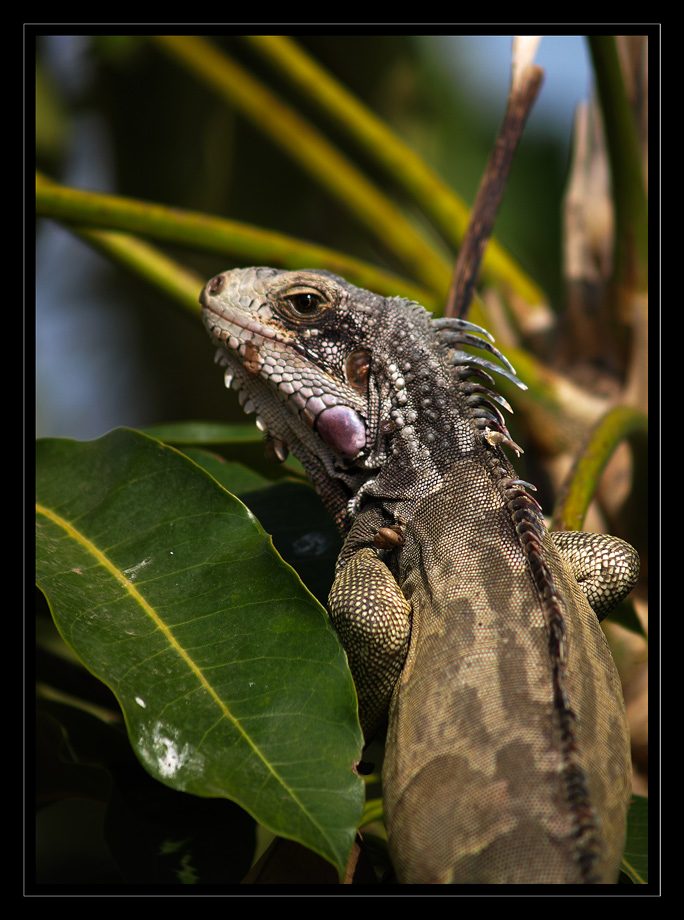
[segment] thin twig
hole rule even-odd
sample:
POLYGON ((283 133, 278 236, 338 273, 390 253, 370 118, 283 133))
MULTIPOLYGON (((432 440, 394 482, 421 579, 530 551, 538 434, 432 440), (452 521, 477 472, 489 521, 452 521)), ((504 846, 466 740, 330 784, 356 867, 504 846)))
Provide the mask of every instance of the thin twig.
POLYGON ((527 118, 540 88, 544 71, 539 67, 528 63, 513 79, 505 116, 477 194, 464 240, 456 264, 445 308, 445 315, 463 318, 467 315, 483 257, 505 190, 508 173, 527 118))

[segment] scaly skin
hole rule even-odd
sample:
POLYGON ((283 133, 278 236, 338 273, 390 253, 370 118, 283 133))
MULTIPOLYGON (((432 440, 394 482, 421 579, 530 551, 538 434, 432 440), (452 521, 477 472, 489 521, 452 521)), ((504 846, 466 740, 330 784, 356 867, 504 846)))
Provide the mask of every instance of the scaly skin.
POLYGON ((548 534, 529 486, 518 479, 501 446, 516 450, 497 406, 506 404, 484 385, 493 369, 519 384, 512 371, 459 351, 463 344, 487 348, 502 365, 506 360, 480 338, 481 330, 459 321, 434 320, 418 304, 374 295, 326 273, 246 269, 216 275, 202 292, 203 318, 232 383, 281 458, 288 449, 299 457, 345 537, 329 602, 331 617, 345 647, 358 690, 360 719, 368 740, 388 718, 383 796, 390 854, 400 883, 612 883, 617 880, 631 783, 628 728, 618 676, 598 620, 632 589, 639 560, 630 546, 607 536, 548 534))

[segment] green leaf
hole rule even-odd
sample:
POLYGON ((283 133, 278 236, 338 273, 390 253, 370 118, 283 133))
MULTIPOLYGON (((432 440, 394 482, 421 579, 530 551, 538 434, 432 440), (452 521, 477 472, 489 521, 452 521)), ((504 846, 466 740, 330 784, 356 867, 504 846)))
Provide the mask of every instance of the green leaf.
POLYGON ((633 884, 648 884, 648 797, 633 795, 628 813, 627 830, 627 837, 621 870, 633 884))
POLYGON ((225 459, 238 461, 269 479, 276 479, 297 474, 305 479, 305 474, 302 465, 293 455, 289 455, 284 463, 277 463, 265 455, 263 433, 259 431, 254 423, 231 423, 207 421, 183 421, 149 426, 144 429, 145 434, 179 448, 186 454, 189 446, 200 447, 217 452, 225 459))
POLYGON ((232 423, 192 420, 194 421, 171 422, 147 427, 144 432, 151 437, 176 445, 181 444, 189 444, 197 446, 201 444, 234 443, 241 445, 254 442, 263 443, 263 435, 253 422, 232 423))
POLYGON ((238 497, 247 492, 264 488, 269 485, 269 480, 256 472, 240 463, 227 461, 219 455, 210 451, 192 447, 185 447, 181 450, 186 456, 216 479, 225 490, 238 497))
POLYGON ((272 537, 278 552, 298 573, 311 592, 325 605, 334 577, 337 558, 341 549, 340 536, 317 494, 309 484, 284 480, 255 491, 240 493, 240 497, 255 514, 272 537))
POLYGON ((363 744, 355 713, 355 695, 345 656, 322 608, 273 549, 271 541, 251 513, 183 454, 135 431, 119 429, 96 441, 43 440, 37 444, 37 538, 38 584, 47 597, 59 632, 88 669, 110 687, 121 705, 132 746, 148 771, 165 785, 200 796, 229 797, 275 833, 300 841, 343 870, 363 808, 363 783, 352 769, 363 744))
POLYGON ((298 481, 284 480, 275 483, 239 463, 224 460, 221 456, 205 450, 183 446, 182 452, 213 476, 226 490, 240 498, 256 516, 264 528, 271 536, 278 553, 293 567, 307 587, 321 603, 325 605, 334 577, 336 563, 341 547, 340 535, 311 484, 298 481))

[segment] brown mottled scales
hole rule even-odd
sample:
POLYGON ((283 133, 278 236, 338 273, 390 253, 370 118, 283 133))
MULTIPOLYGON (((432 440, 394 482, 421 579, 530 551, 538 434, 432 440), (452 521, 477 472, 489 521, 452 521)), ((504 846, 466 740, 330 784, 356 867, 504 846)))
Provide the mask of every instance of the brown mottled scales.
POLYGON ((360 719, 367 740, 388 720, 382 793, 390 856, 401 883, 613 883, 617 881, 631 784, 629 733, 619 679, 598 621, 633 588, 639 559, 628 543, 597 534, 548 534, 529 484, 518 479, 502 448, 517 452, 500 410, 510 408, 493 388, 492 371, 523 387, 486 332, 465 321, 434 319, 417 303, 375 295, 326 272, 250 268, 217 274, 201 294, 204 321, 231 384, 283 458, 288 448, 299 458, 345 537, 329 599, 330 616, 346 650, 358 691, 360 719), (462 351, 464 345, 487 352, 488 358, 462 351))

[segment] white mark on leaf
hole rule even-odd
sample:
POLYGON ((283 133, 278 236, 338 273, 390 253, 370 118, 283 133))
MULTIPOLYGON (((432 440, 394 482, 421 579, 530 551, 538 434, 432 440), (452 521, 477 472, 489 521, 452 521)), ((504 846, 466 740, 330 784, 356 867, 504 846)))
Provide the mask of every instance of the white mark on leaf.
POLYGON ((178 730, 173 727, 158 721, 152 726, 151 730, 143 728, 139 741, 139 749, 145 760, 152 769, 166 779, 174 779, 178 782, 185 778, 189 779, 202 771, 203 765, 203 758, 198 754, 197 750, 187 743, 181 743, 178 730))
POLYGON ((151 558, 149 557, 144 559, 139 563, 127 569, 123 570, 123 573, 130 582, 133 582, 136 578, 141 570, 151 562, 151 558))

